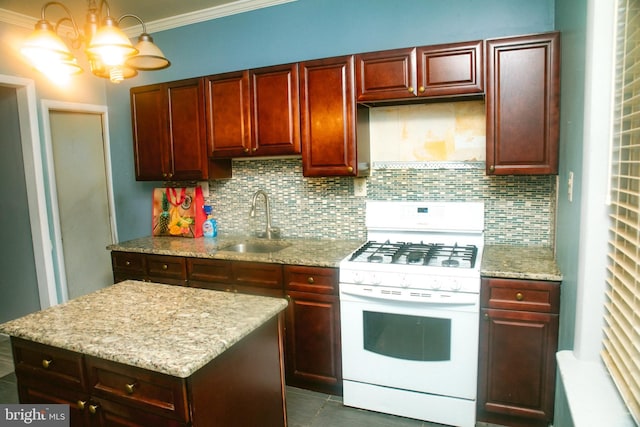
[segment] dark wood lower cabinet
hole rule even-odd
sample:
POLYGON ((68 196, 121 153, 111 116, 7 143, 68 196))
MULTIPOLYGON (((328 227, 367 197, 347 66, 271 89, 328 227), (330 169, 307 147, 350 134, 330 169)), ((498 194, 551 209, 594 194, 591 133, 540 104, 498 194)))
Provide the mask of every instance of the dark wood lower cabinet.
POLYGON ((191 286, 199 288, 282 298, 285 294, 290 303, 285 312, 285 348, 286 384, 293 386, 342 396, 342 378, 340 324, 340 306, 338 292, 338 268, 287 265, 218 259, 155 255, 113 251, 112 258, 115 281, 130 279, 137 280, 149 280, 160 283, 191 286))
POLYGON ((338 290, 338 270, 334 268, 325 268, 298 266, 285 266, 285 290, 289 304, 286 311, 286 344, 285 359, 287 384, 298 387, 336 395, 342 395, 342 380, 340 330, 340 316, 338 290))
POLYGON ((551 282, 486 278, 482 280, 478 393, 478 420, 507 426, 548 426, 553 420, 556 365, 555 356, 557 349, 559 315, 558 317, 560 287, 558 282, 551 282))
POLYGON ((184 427, 231 426, 286 426, 283 354, 283 315, 279 314, 265 323, 188 377, 181 378, 13 337, 12 343, 20 403, 49 403, 70 405, 70 426, 184 427))

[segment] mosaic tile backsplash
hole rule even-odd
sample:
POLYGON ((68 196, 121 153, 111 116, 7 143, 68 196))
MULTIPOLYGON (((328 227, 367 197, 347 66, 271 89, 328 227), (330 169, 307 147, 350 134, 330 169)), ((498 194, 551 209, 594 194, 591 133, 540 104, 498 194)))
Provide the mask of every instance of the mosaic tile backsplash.
POLYGON ((366 180, 367 197, 354 196, 354 178, 342 177, 320 178, 307 178, 302 176, 302 163, 300 158, 233 160, 233 179, 211 181, 208 201, 213 207, 219 230, 224 233, 250 234, 265 230, 264 199, 258 198, 256 217, 248 217, 253 193, 261 188, 269 194, 273 226, 280 227, 283 238, 317 238, 366 240, 366 230, 364 222, 366 200, 384 200, 485 201, 485 243, 490 244, 501 244, 553 246, 554 239, 557 181, 555 176, 486 176, 484 170, 476 167, 463 169, 375 168, 366 180))

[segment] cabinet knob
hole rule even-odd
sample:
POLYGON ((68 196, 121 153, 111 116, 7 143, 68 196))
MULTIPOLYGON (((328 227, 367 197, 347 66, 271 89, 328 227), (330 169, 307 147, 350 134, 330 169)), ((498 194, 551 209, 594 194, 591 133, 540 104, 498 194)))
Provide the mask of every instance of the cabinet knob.
POLYGON ((78 400, 76 404, 77 408, 82 411, 83 410, 85 409, 86 405, 87 402, 82 400, 78 400))
POLYGON ((420 86, 418 89, 419 94, 420 93, 424 93, 426 89, 424 86, 420 86))
POLYGON ((255 147, 251 149, 253 150, 251 151, 256 152, 258 148, 256 147, 255 147))
POLYGON ((347 171, 350 173, 354 171, 352 170, 354 170, 352 166, 349 166, 347 169, 347 171))
POLYGON ((162 266, 162 270, 166 270, 168 269, 168 265, 167 264, 163 264, 162 266))
POLYGON ((244 151, 246 153, 250 152, 249 151, 249 148, 244 148, 243 152, 244 151))
POLYGON ((483 317, 485 318, 483 319, 488 321, 489 319, 489 314, 485 312, 483 317))
POLYGON ((167 173, 164 173, 162 174, 163 178, 167 178, 167 173))
POLYGON ((135 390, 137 384, 135 383, 129 383, 125 384, 125 390, 127 394, 133 394, 135 390))
POLYGON ((131 264, 131 262, 127 260, 125 263, 126 266, 130 266, 131 264))
POLYGON ((307 279, 307 282, 310 284, 314 284, 315 282, 314 278, 311 276, 310 275, 307 279))
POLYGON ((42 367, 46 369, 49 369, 53 363, 53 360, 51 359, 43 359, 41 365, 42 363, 42 367))
POLYGON ((88 407, 90 415, 91 414, 94 415, 96 414, 99 407, 97 404, 92 404, 88 407))
POLYGON ((409 88, 408 86, 408 92, 410 93, 414 93, 414 88, 410 86, 409 88))
POLYGON ((489 171, 491 172, 495 172, 495 167, 496 166, 492 165, 489 167, 489 171))
POLYGON ((519 292, 515 294, 517 295, 515 296, 517 301, 521 301, 525 298, 524 297, 523 293, 519 292))

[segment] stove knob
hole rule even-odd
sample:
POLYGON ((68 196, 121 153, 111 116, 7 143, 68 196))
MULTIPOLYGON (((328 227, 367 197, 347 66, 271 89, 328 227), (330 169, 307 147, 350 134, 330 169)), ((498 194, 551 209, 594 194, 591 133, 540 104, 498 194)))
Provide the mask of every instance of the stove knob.
POLYGON ((435 290, 439 290, 441 287, 441 283, 439 279, 433 279, 431 283, 431 289, 435 290))
POLYGON ((372 273, 371 278, 371 284, 376 285, 380 285, 382 280, 376 273, 372 273))
POLYGON ((408 288, 411 284, 411 282, 407 276, 402 276, 400 280, 400 286, 403 288, 408 288))
POLYGON ((359 272, 355 272, 357 273, 354 273, 353 278, 354 283, 359 284, 361 284, 362 283, 364 279, 363 278, 359 272))
POLYGON ((459 291, 461 288, 461 283, 456 279, 451 279, 450 286, 451 289, 455 291, 459 291))

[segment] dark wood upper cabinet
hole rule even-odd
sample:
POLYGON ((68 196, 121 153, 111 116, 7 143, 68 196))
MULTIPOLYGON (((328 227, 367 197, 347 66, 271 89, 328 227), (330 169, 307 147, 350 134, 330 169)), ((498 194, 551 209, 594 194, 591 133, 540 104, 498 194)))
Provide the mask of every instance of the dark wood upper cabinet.
POLYGON ((486 40, 486 144, 487 148, 486 157, 487 174, 505 175, 518 174, 558 174, 559 106, 560 74, 560 33, 547 33, 538 35, 486 40))
POLYGON ((356 55, 357 81, 357 102, 380 101, 410 101, 422 97, 458 96, 472 94, 483 94, 482 51, 482 40, 460 43, 389 50, 356 55))
POLYGON ((214 75, 205 77, 207 138, 209 147, 209 153, 217 157, 241 157, 250 151, 251 147, 250 93, 248 71, 243 71, 214 75))
POLYGON ((132 88, 130 92, 131 102, 136 176, 136 180, 164 181, 173 180, 200 180, 209 178, 207 151, 204 121, 204 89, 202 79, 197 78, 132 88))
POLYGON ((355 176, 368 173, 369 167, 368 124, 369 112, 367 107, 360 107, 356 104, 355 93, 354 56, 340 57, 310 61, 300 63, 300 92, 303 175, 308 177, 325 176, 355 176))
POLYGON ((298 76, 298 64, 288 64, 279 66, 268 67, 205 77, 207 130, 210 152, 214 158, 300 154, 301 149, 299 115, 298 76))

